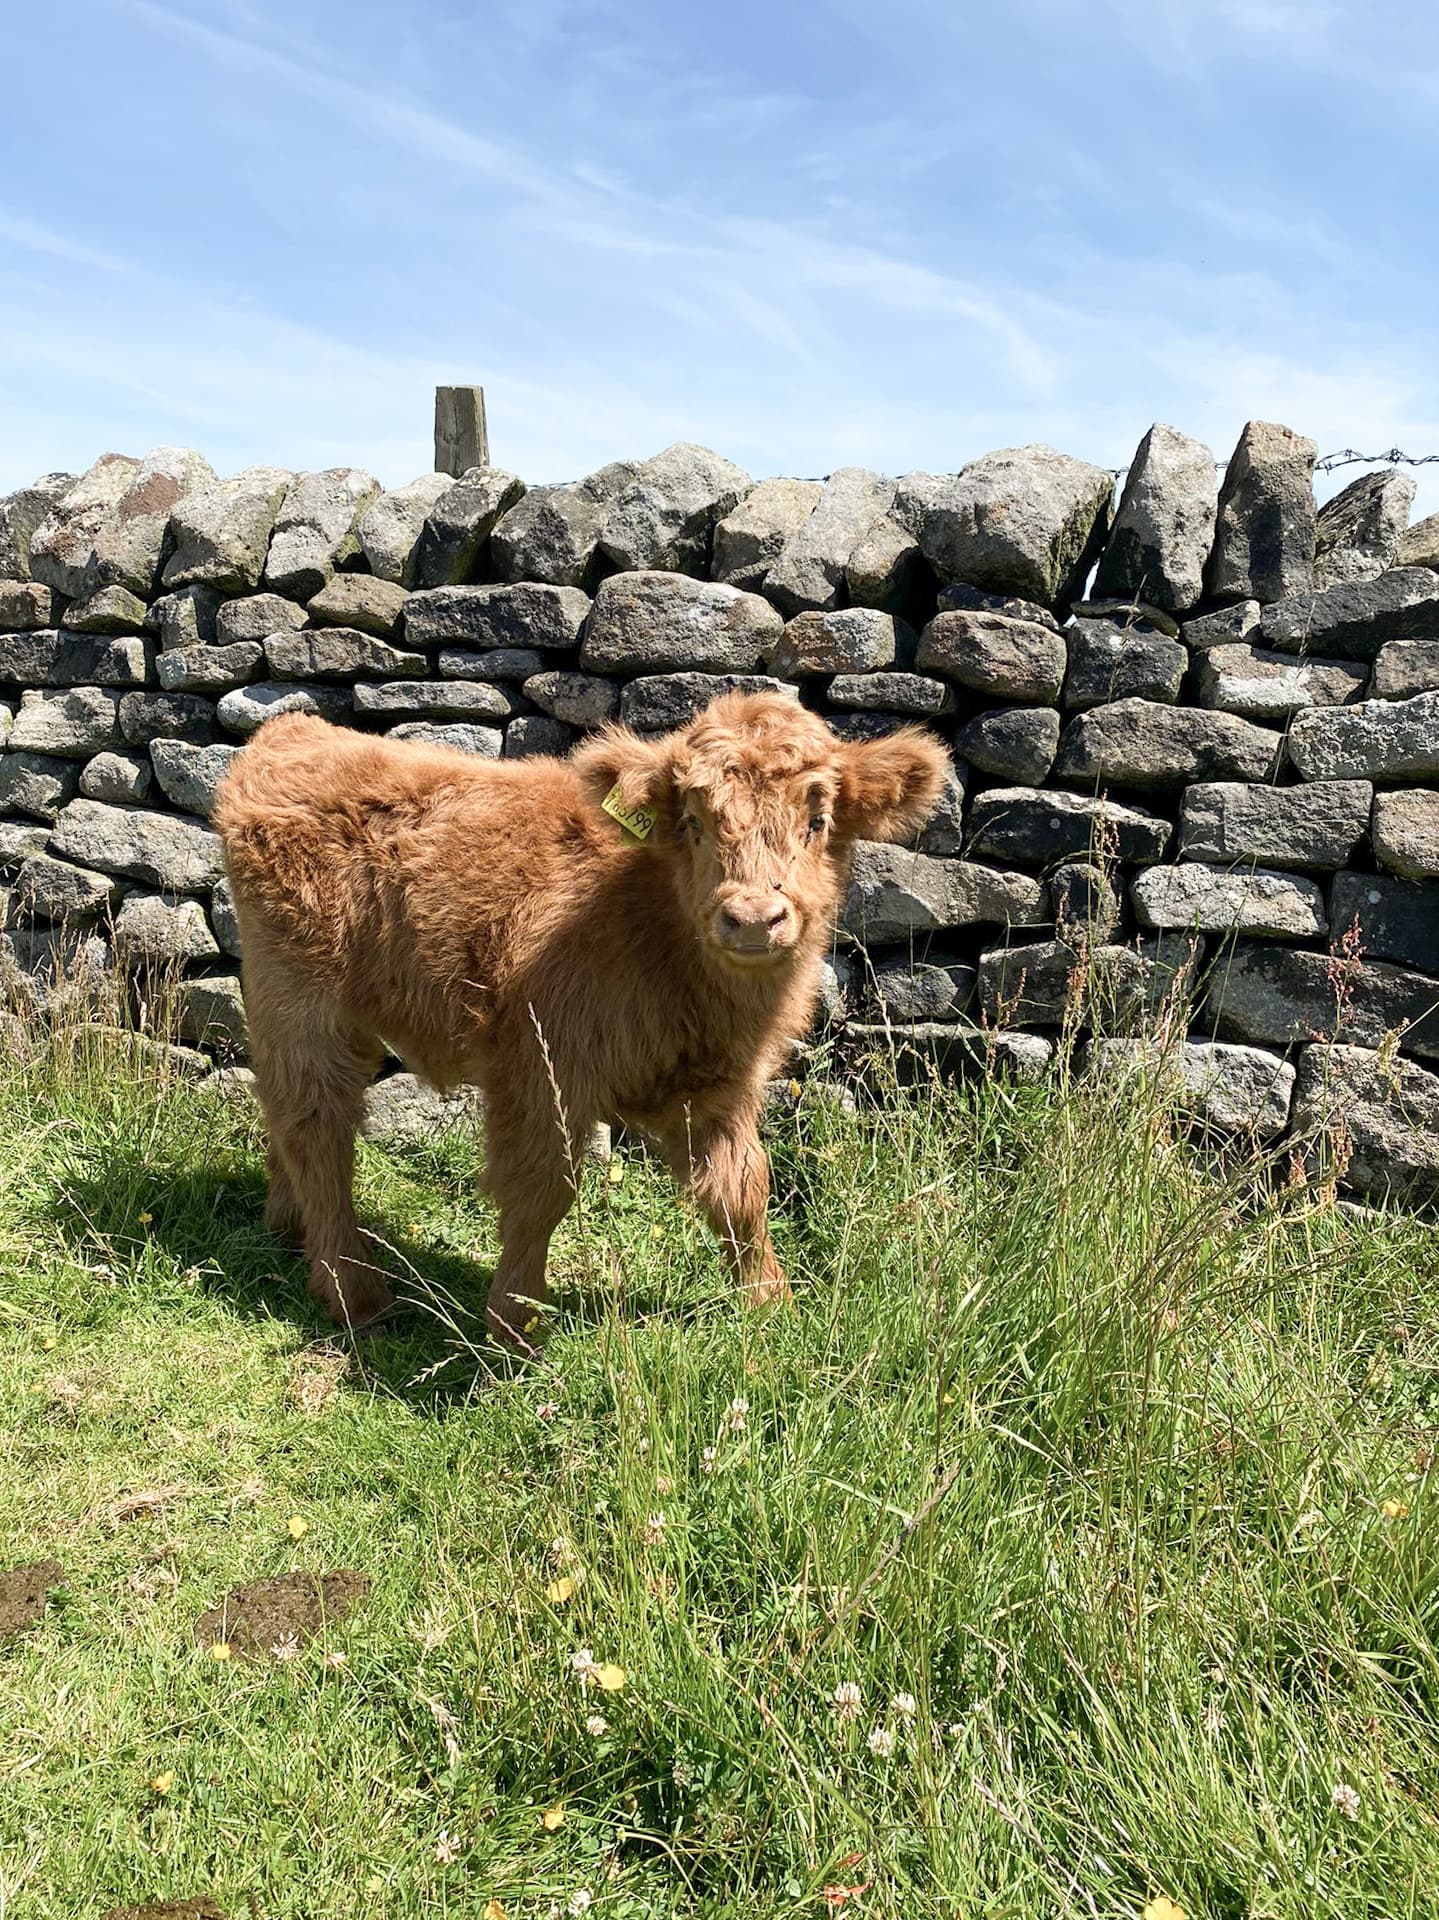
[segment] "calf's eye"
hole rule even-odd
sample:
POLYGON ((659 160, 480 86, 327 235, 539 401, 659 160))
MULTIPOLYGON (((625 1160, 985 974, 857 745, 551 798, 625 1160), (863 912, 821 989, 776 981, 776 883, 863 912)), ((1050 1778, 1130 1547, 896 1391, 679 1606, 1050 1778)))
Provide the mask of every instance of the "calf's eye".
POLYGON ((828 824, 827 818, 822 814, 816 814, 810 818, 808 825, 808 836, 812 839, 817 837, 824 832, 828 824))

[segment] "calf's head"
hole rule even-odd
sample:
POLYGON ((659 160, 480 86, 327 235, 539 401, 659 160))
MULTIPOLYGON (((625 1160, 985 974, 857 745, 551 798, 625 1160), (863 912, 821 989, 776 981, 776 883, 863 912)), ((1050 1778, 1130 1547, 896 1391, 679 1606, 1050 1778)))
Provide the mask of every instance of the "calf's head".
POLYGON ((816 716, 781 695, 733 693, 720 697, 686 728, 659 739, 644 739, 621 727, 609 727, 579 749, 574 763, 593 798, 653 822, 643 844, 663 863, 699 941, 733 969, 767 969, 826 932, 836 911, 854 840, 904 840, 929 816, 941 790, 948 759, 941 743, 918 729, 907 728, 879 741, 844 743, 816 716))

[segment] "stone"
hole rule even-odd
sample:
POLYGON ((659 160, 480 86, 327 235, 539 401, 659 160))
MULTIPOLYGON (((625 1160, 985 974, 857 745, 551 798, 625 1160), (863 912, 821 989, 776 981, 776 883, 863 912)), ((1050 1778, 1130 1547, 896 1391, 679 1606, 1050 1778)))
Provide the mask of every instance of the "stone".
POLYGON ((112 585, 97 589, 83 599, 72 602, 66 610, 63 623, 68 631, 89 634, 140 634, 146 630, 148 608, 145 601, 125 587, 112 585))
POLYGON ((1215 1042, 1186 1042, 1166 1052, 1147 1039, 1099 1038, 1089 1042, 1085 1063, 1098 1075, 1123 1079, 1139 1075, 1148 1083, 1157 1083, 1180 1112, 1217 1131, 1254 1136, 1262 1142, 1278 1138, 1287 1129, 1296 1069, 1276 1055, 1259 1048, 1215 1042))
POLYGON ((827 723, 835 738, 848 742, 866 742, 889 737, 913 725, 907 715, 870 710, 826 714, 827 723))
POLYGON ((833 612, 807 612, 789 620, 768 650, 765 663, 772 672, 790 679, 830 674, 861 674, 893 665, 898 658, 913 656, 914 636, 905 623, 888 614, 871 608, 855 607, 833 612))
POLYGON ((1375 857, 1383 866, 1402 877, 1414 880, 1439 879, 1439 793, 1420 789, 1376 793, 1373 798, 1370 828, 1375 857))
POLYGON ((235 908, 233 892, 228 877, 223 877, 215 884, 210 901, 210 921, 216 942, 222 951, 235 958, 241 957, 241 937, 239 923, 235 908))
POLYGON ((1232 714, 1175 707, 1141 699, 1127 699, 1089 710, 1068 723, 1062 734, 1055 771, 1058 779, 1169 789, 1204 780, 1262 781, 1272 776, 1279 763, 1285 737, 1232 714))
POLYGON ((1050 873, 1047 884, 1056 931, 1061 939, 1074 940, 1083 933, 1092 941, 1107 941, 1121 920, 1121 904, 1118 892, 1109 874, 1095 862, 1080 860, 1063 863, 1050 873))
POLYGON ((156 677, 165 692, 218 694, 252 683, 265 668, 265 648, 258 642, 238 642, 230 645, 181 647, 162 652, 156 662, 156 677))
POLYGON ((171 590, 193 584, 207 584, 229 594, 252 594, 260 585, 276 517, 290 487, 292 474, 276 468, 256 467, 183 496, 171 513, 170 530, 174 548, 162 571, 162 584, 171 590))
POLYGON ((220 950, 199 902, 193 899, 171 899, 161 894, 131 893, 126 897, 114 921, 113 937, 117 956, 125 962, 172 967, 219 957, 220 950))
MULTIPOLYGON (((43 852, 49 841, 49 825, 33 825, 12 819, 0 819, 0 872, 13 872, 32 855, 43 852)), ((0 912, 0 925, 4 916, 0 912)))
POLYGON ((1372 578, 1395 566, 1415 492, 1415 480, 1392 467, 1360 476, 1318 509, 1314 585, 1320 589, 1352 580, 1372 578))
POLYGON ((851 551, 845 566, 845 580, 851 604, 903 615, 910 613, 924 596, 925 588, 933 589, 933 577, 913 533, 894 517, 885 515, 876 520, 851 551))
POLYGON ((471 468, 437 499, 427 515, 414 554, 414 576, 416 587, 430 588, 463 583, 486 571, 492 563, 491 538, 505 514, 525 497, 524 483, 516 476, 496 467, 471 468))
POLYGON ((1266 868, 1248 867, 1233 870, 1204 863, 1149 867, 1130 884, 1130 896, 1139 925, 1152 930, 1193 930, 1217 933, 1235 932, 1276 938, 1305 939, 1324 935, 1327 925, 1323 892, 1312 880, 1266 868))
POLYGON ((1023 924, 1039 920, 1044 890, 1030 876, 994 869, 965 860, 940 858, 885 844, 859 841, 854 848, 848 891, 838 920, 840 930, 856 940, 873 946, 902 941, 923 933, 978 924, 1023 924))
POLYGON ((264 586, 305 602, 318 594, 342 564, 360 553, 358 521, 380 492, 379 483, 367 473, 354 469, 335 469, 297 474, 292 480, 277 514, 264 569, 264 586))
POLYGON ((1329 933, 1336 944, 1357 927, 1360 952, 1365 959, 1387 960, 1439 976, 1439 883, 1405 879, 1386 874, 1338 872, 1331 883, 1329 933))
POLYGON ((715 699, 727 691, 770 692, 797 699, 797 690, 789 683, 764 675, 683 673, 642 676, 627 683, 621 691, 620 717, 623 723, 644 734, 661 734, 687 725, 715 699))
POLYGON ((1395 640, 1428 640, 1439 637, 1439 577, 1425 568, 1396 569, 1370 580, 1356 581, 1317 592, 1302 592, 1264 608, 1259 629, 1269 647, 1283 651, 1373 661, 1386 643, 1395 640))
POLYGON ((1143 627, 1123 627, 1113 621, 1077 620, 1066 630, 1068 661, 1062 697, 1066 709, 1079 710, 1135 696, 1172 705, 1177 700, 1190 657, 1184 645, 1143 627))
POLYGON ((830 683, 825 696, 828 707, 845 710, 890 712, 920 718, 932 718, 950 713, 956 705, 954 691, 943 681, 908 672, 883 671, 838 674, 830 683))
POLYGON ((1247 598, 1182 622, 1179 636, 1191 654, 1199 654, 1211 647, 1239 642, 1255 634, 1260 624, 1262 610, 1257 599, 1247 598))
POLYGON ((386 737, 434 747, 440 747, 489 759, 500 758, 504 737, 499 728, 470 724, 438 724, 422 721, 411 721, 387 728, 386 737))
POLYGON ((707 576, 716 522, 732 511, 751 484, 747 473, 706 448, 679 441, 639 465, 626 485, 611 498, 599 531, 597 547, 604 558, 623 571, 662 570, 707 576))
POLYGON ((1291 763, 1304 781, 1429 779, 1439 774, 1439 691, 1401 700, 1371 700, 1349 708, 1312 711, 1298 716, 1291 725, 1287 743, 1291 763))
POLYGON ((476 679, 505 683, 518 683, 547 670, 547 661, 537 648, 510 648, 494 648, 481 651, 449 648, 439 650, 436 661, 439 674, 444 678, 476 679))
POLYGON ((577 646, 592 604, 588 595, 573 587, 525 582, 511 585, 450 587, 413 593, 407 602, 403 634, 408 645, 416 648, 455 642, 484 649, 567 650, 577 646))
POLYGON ((887 1085, 891 1078, 901 1086, 928 1085, 936 1076, 961 1079, 976 1076, 1032 1083, 1044 1078, 1055 1051, 1051 1041, 1035 1033, 997 1031, 961 1022, 914 1022, 902 1024, 852 1024, 847 1031, 854 1055, 853 1077, 862 1084, 887 1085))
POLYGON ((218 616, 226 604, 217 590, 205 585, 194 585, 164 595, 152 603, 146 618, 147 630, 158 635, 162 649, 215 645, 218 637, 218 616))
POLYGON ((31 688, 60 687, 117 687, 144 686, 147 675, 147 649, 143 640, 74 634, 64 631, 34 631, 15 634, 0 633, 0 681, 31 688))
POLYGON ((937 855, 958 855, 964 851, 963 810, 967 792, 969 770, 967 763, 951 758, 946 769, 940 797, 931 815, 914 839, 913 846, 919 852, 937 855))
POLYGON ((1202 596, 1204 568, 1214 538, 1217 504, 1217 471, 1211 449, 1163 424, 1155 424, 1145 435, 1131 463, 1107 543, 1100 558, 1095 584, 1096 595, 1139 595, 1164 610, 1177 615, 1195 606, 1202 596))
POLYGON ((961 1017, 973 998, 977 977, 975 967, 959 962, 913 962, 903 959, 888 959, 876 965, 867 984, 866 997, 884 1020, 899 1022, 956 1020, 961 1017))
POLYGON ((108 751, 96 756, 85 765, 79 779, 78 790, 83 797, 112 804, 142 805, 149 796, 153 783, 153 769, 148 756, 108 751))
POLYGON ((417 549, 427 515, 454 483, 450 475, 436 472, 421 476, 404 486, 380 494, 362 514, 358 529, 359 542, 374 578, 408 588, 415 584, 417 549))
POLYGON ((153 450, 137 467, 127 488, 113 508, 101 515, 94 531, 86 575, 89 590, 119 588, 144 601, 154 595, 171 542, 170 522, 174 508, 187 494, 216 481, 213 469, 201 455, 187 448, 163 447, 153 450))
POLYGON ((182 1038, 191 1045, 208 1047, 211 1051, 235 1058, 248 1058, 248 1042, 240 980, 232 976, 206 978, 182 982, 179 988, 182 1038))
POLYGON ((1401 568, 1424 567, 1439 569, 1439 514, 1434 514, 1406 529, 1401 537, 1396 556, 1397 566, 1401 568))
POLYGON ((514 710, 514 701, 503 689, 475 682, 409 680, 382 684, 358 683, 354 688, 354 711, 360 715, 370 714, 388 716, 401 720, 453 720, 469 722, 506 719, 514 710))
POLYGON ((108 943, 100 933, 62 924, 0 933, 0 998, 29 1012, 54 1017, 67 1014, 89 1020, 113 999, 112 957, 108 943))
POLYGON ((753 673, 772 649, 783 631, 780 617, 765 599, 722 584, 700 581, 667 571, 613 575, 600 584, 582 641, 579 664, 588 671, 647 673, 689 669, 719 673, 753 673))
POLYGON ((397 1072, 378 1080, 366 1089, 359 1131, 364 1139, 391 1148, 418 1147, 457 1127, 475 1127, 479 1117, 478 1095, 471 1091, 449 1096, 442 1095, 409 1072, 397 1072))
POLYGON ((518 715, 508 723, 504 733, 502 757, 512 759, 538 755, 565 756, 578 738, 575 729, 545 714, 518 715))
POLYGON ((1434 978, 1376 961, 1348 964, 1334 957, 1274 943, 1241 942, 1226 957, 1218 977, 1210 985, 1206 1016, 1220 1034, 1262 1044, 1282 1047, 1335 1038, 1347 1044, 1378 1047, 1390 1030, 1403 1029, 1401 1049, 1428 1058, 1439 1058, 1439 995, 1434 978), (1336 1034, 1336 1006, 1342 1002, 1344 1011, 1336 1034))
POLYGON ((0 631, 7 632, 45 629, 57 626, 66 602, 54 589, 36 582, 0 578, 0 631))
POLYGON ((221 840, 202 820, 113 806, 84 799, 74 799, 62 810, 50 843, 53 853, 104 873, 122 875, 163 891, 181 894, 207 891, 223 872, 221 840))
POLYGON ((1377 1202, 1413 1204, 1431 1201, 1439 1191, 1439 1076, 1406 1060, 1388 1058, 1383 1052, 1356 1045, 1306 1046, 1299 1057, 1292 1123, 1296 1136, 1311 1141, 1310 1158, 1316 1177, 1322 1177, 1331 1165, 1341 1169, 1344 1187, 1377 1202))
POLYGON ((112 905, 120 893, 119 883, 112 877, 91 872, 46 853, 34 853, 20 868, 15 881, 15 901, 20 910, 36 921, 50 923, 94 921, 112 905))
POLYGON ((860 468, 841 468, 829 476, 812 511, 801 521, 770 565, 764 584, 765 595, 788 617, 808 611, 831 611, 841 607, 846 589, 846 568, 850 555, 875 522, 888 511, 895 497, 895 482, 860 468))
POLYGON ((597 727, 617 714, 620 695, 618 686, 607 678, 583 673, 550 671, 536 674, 523 682, 521 689, 523 696, 544 713, 571 726, 581 728, 597 727))
POLYGON ((202 819, 209 819, 220 782, 240 748, 224 744, 197 747, 178 740, 158 739, 152 743, 150 751, 155 777, 166 798, 182 811, 202 819))
POLYGON ((1397 640, 1386 643, 1376 656, 1369 685, 1370 696, 1376 699, 1403 699, 1439 690, 1439 633, 1434 638, 1423 640, 1397 640))
POLYGON ((1276 602, 1312 588, 1316 535, 1316 511, 1312 479, 1318 450, 1314 442, 1274 423, 1250 421, 1243 429, 1219 491, 1214 544, 1206 572, 1206 591, 1215 600, 1254 598, 1263 603, 1276 602))
POLYGON ((1014 595, 986 593, 976 587, 960 582, 952 582, 940 587, 936 597, 936 612, 988 613, 1047 627, 1056 634, 1062 631, 1061 623, 1050 608, 1014 595))
POLYGON ((1346 661, 1295 656, 1243 643, 1217 644, 1198 656, 1196 671, 1196 698, 1206 708, 1236 713, 1253 720, 1282 721, 1311 708, 1346 705, 1363 698, 1368 677, 1363 668, 1346 661))
POLYGON ((1071 619, 1107 623, 1125 630, 1146 628, 1170 640, 1179 640, 1181 633, 1181 622, 1169 613, 1136 596, 1122 597, 1090 597, 1071 603, 1069 611, 1071 619))
POLYGON ((1013 788, 991 790, 977 796, 971 804, 969 826, 972 852, 984 858, 1039 868, 1097 853, 1140 865, 1162 860, 1173 832, 1169 822, 1141 808, 1064 792, 1013 788))
MULTIPOLYGON (((493 568, 507 581, 544 583, 556 586, 585 587, 592 584, 597 562, 597 539, 610 501, 625 489, 638 470, 638 462, 618 461, 571 485, 530 489, 507 513, 491 542, 493 568)), ((439 584, 421 579, 420 585, 439 584)))
POLYGON ((896 516, 915 527, 923 555, 941 581, 965 582, 986 591, 1020 595, 1044 604, 1064 604, 1076 598, 1104 544, 1109 525, 1113 483, 1110 473, 1039 444, 987 454, 955 475, 925 485, 908 476, 901 484, 896 516))
POLYGON ((217 709, 219 721, 226 730, 247 735, 254 732, 267 719, 284 712, 307 712, 337 722, 349 718, 353 705, 350 690, 344 687, 276 682, 265 682, 232 690, 221 697, 217 709))
POLYGON ((1285 868, 1324 871, 1346 866, 1355 856, 1367 829, 1374 789, 1365 781, 1320 782, 1308 787, 1278 788, 1263 784, 1201 783, 1190 786, 1182 799, 1178 848, 1183 859, 1227 863, 1256 861, 1285 868))
POLYGON ((1058 700, 1068 661, 1065 640, 1049 627, 993 613, 952 611, 938 613, 922 631, 914 661, 918 670, 938 673, 978 692, 1005 699, 1052 705, 1058 700))
POLYGON ((383 638, 391 638, 398 632, 409 594, 392 582, 357 573, 339 573, 307 603, 311 622, 318 626, 356 629, 383 638))
POLYGON ((194 694, 150 691, 135 691, 124 695, 119 702, 119 723, 125 739, 131 746, 146 746, 158 739, 180 740, 195 745, 208 745, 214 740, 216 731, 216 708, 214 702, 194 694))
POLYGON ((25 581, 31 578, 29 559, 33 536, 76 483, 76 476, 57 472, 40 477, 30 485, 0 498, 0 579, 25 581))
POLYGON ((223 646, 245 643, 262 643, 274 634, 298 630, 306 624, 306 610, 278 593, 256 593, 227 601, 219 607, 214 624, 214 643, 223 646))
POLYGON ((334 626, 270 635, 264 643, 264 653, 271 675, 277 680, 334 679, 352 681, 366 675, 427 675, 430 666, 424 653, 400 649, 366 631, 334 626))
POLYGON ((52 823, 67 802, 73 798, 78 788, 79 770, 71 761, 34 753, 11 751, 0 754, 0 811, 24 814, 52 823))
POLYGON ((1191 993, 1204 948, 1195 936, 1159 935, 1141 939, 1132 946, 1071 944, 1063 940, 1043 940, 987 950, 979 958, 979 1000, 985 1021, 996 1025, 1073 1025, 1103 1031, 1151 1025, 1169 1000, 1191 993))
POLYGON ((716 522, 714 530, 712 572, 714 579, 748 591, 761 591, 769 568, 790 540, 807 521, 824 492, 819 482, 784 478, 764 479, 747 490, 736 506, 716 522))
POLYGON ((52 692, 29 690, 22 692, 20 709, 15 719, 8 742, 10 752, 88 759, 98 752, 123 746, 118 713, 120 695, 92 685, 52 692))
MULTIPOLYGON (((29 576, 72 599, 84 597, 95 583, 91 570, 96 536, 127 492, 142 463, 131 457, 107 452, 51 504, 49 512, 35 529, 29 543, 29 576)), ((7 576, 16 570, 7 568, 7 576)))
POLYGON ((1009 707, 980 713, 961 726, 955 734, 955 747, 966 760, 988 774, 1004 779, 1010 786, 1039 786, 1048 774, 1053 763, 1060 736, 1059 715, 1050 707, 1009 707))

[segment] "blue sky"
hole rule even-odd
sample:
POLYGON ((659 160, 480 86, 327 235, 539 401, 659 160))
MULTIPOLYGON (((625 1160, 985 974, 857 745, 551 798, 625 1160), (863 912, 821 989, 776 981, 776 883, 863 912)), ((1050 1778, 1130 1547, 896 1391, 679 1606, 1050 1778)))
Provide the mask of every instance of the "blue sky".
MULTIPOLYGON (((1439 58, 1423 0, 885 0, 492 0, 61 0, 10 20, 0 212, 8 297, 0 306, 0 488, 47 469, 171 441, 200 447, 216 466, 362 464, 393 485, 429 468, 433 385, 477 379, 488 389, 493 458, 535 483, 689 437, 757 472, 821 474, 839 464, 951 470, 989 448, 1040 439, 1105 465, 1122 465, 1151 419, 1165 419, 1227 453, 1245 417, 1278 418, 1333 447, 1439 449, 1433 226, 1439 58)), ((1416 506, 1439 510, 1438 468, 1416 506)))

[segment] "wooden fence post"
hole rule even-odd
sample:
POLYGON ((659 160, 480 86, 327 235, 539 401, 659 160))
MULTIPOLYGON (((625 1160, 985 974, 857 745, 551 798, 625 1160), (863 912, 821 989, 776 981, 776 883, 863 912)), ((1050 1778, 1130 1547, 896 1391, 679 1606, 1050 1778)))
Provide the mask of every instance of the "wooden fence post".
POLYGON ((434 436, 434 471, 457 476, 471 468, 490 465, 484 391, 480 386, 438 386, 435 391, 434 436))

